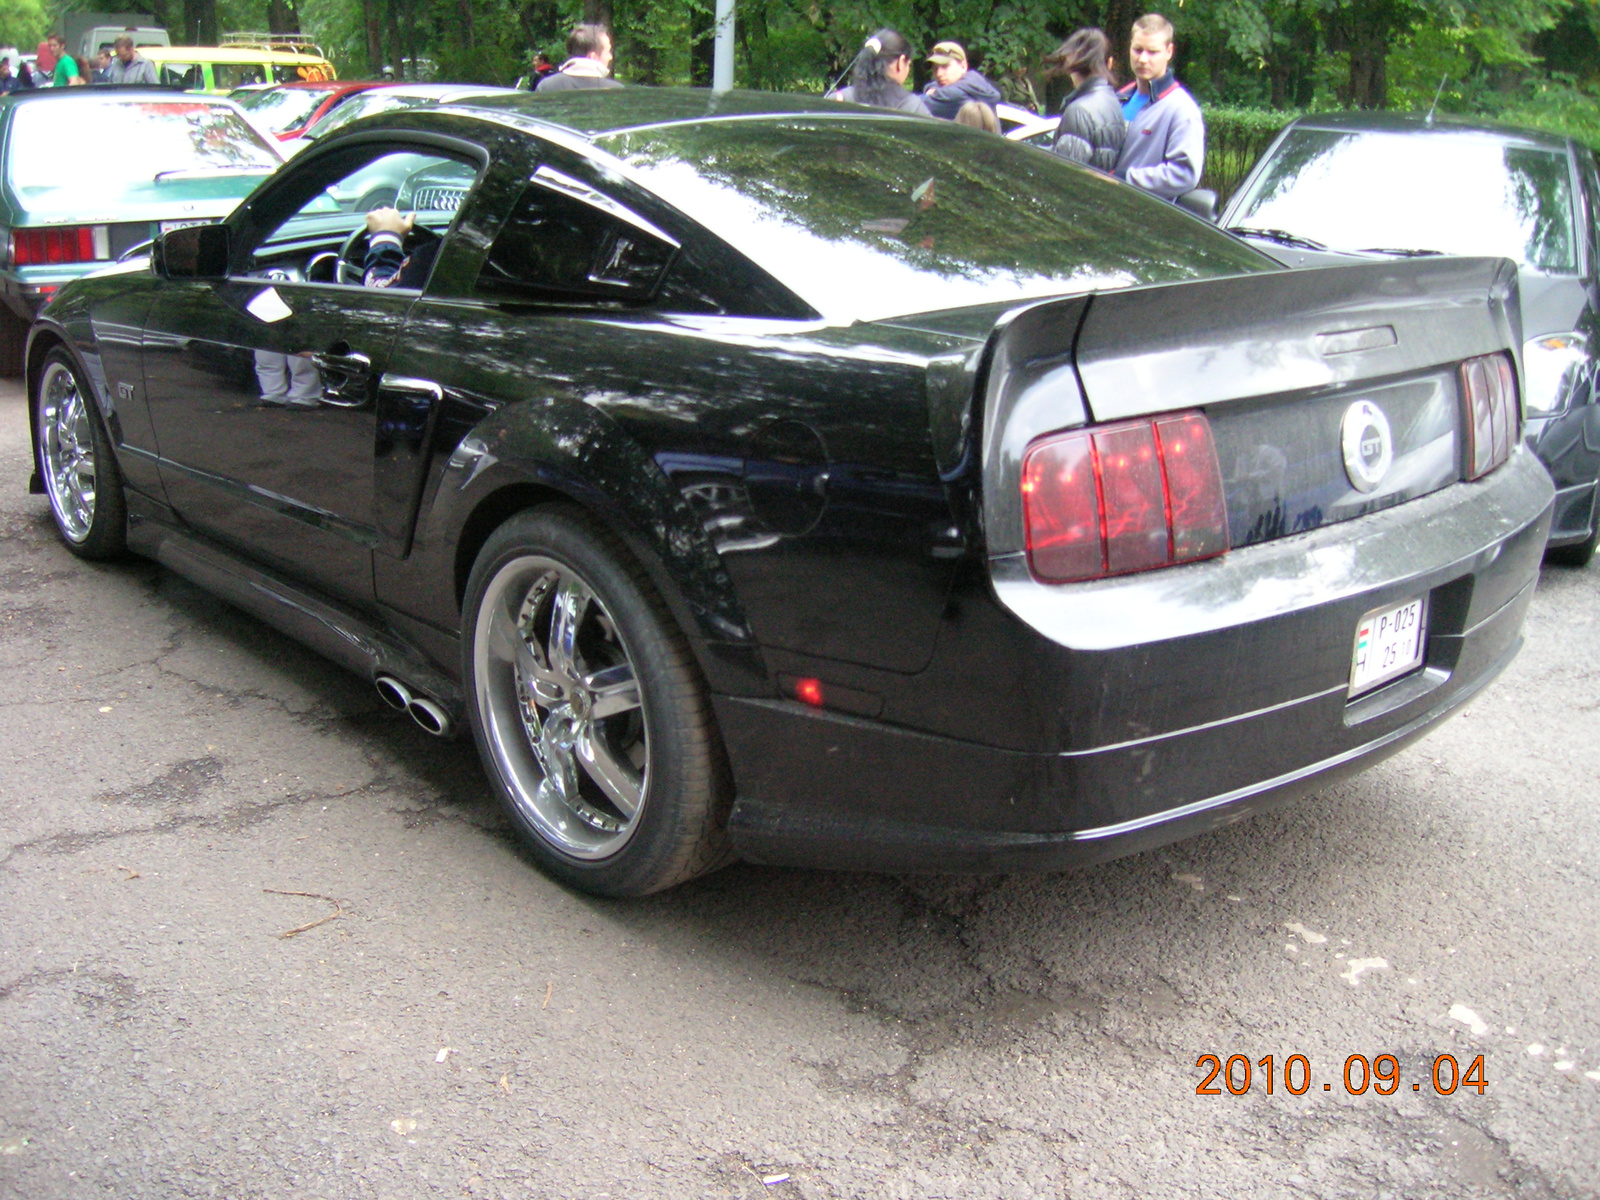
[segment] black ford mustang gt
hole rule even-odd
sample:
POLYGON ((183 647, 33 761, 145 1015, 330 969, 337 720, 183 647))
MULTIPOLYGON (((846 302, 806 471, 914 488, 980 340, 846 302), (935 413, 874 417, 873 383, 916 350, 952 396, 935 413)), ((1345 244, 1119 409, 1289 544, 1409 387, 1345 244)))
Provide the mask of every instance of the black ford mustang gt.
POLYGON ((220 224, 164 234, 149 262, 73 283, 44 312, 27 349, 39 488, 76 553, 150 555, 358 671, 435 733, 469 723, 493 786, 549 871, 595 893, 639 894, 687 879, 731 858, 887 869, 1000 870, 1094 862, 1226 823, 1368 764, 1430 727, 1492 678, 1516 650, 1551 516, 1552 484, 1519 435, 1520 323, 1513 265, 1498 259, 1415 260, 1292 272, 1181 211, 1048 155, 950 124, 770 95, 623 90, 482 99, 365 121, 305 153, 220 224), (365 226, 331 199, 348 176, 377 168, 396 175, 413 257, 433 260, 418 288, 363 286, 365 226))

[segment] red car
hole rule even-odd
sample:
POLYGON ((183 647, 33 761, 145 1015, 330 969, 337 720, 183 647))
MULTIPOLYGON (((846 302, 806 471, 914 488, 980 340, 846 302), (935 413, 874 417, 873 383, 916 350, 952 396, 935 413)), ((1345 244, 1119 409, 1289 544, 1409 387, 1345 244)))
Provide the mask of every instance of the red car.
POLYGON ((229 98, 244 108, 253 121, 283 142, 299 138, 310 126, 319 121, 351 95, 370 88, 386 85, 376 81, 320 81, 316 82, 295 82, 234 91, 229 98))

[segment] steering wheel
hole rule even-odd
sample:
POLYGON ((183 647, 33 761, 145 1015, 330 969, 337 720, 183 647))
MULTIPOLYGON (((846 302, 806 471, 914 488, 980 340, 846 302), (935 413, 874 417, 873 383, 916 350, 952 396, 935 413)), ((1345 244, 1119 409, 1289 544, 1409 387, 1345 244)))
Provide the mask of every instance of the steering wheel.
MULTIPOLYGON (((339 283, 354 286, 361 285, 365 277, 369 235, 364 224, 355 229, 339 249, 336 276, 339 283)), ((441 240, 441 234, 419 223, 414 223, 411 229, 403 238, 402 250, 408 258, 424 245, 441 240)))

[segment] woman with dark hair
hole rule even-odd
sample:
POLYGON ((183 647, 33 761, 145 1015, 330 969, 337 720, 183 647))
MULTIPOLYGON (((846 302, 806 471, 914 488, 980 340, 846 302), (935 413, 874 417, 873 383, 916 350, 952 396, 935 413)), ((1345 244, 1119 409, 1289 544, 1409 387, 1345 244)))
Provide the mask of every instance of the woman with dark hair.
POLYGON ((851 84, 832 93, 832 98, 843 101, 910 112, 925 116, 932 116, 923 97, 906 89, 905 84, 911 73, 911 47, 904 37, 892 29, 881 29, 866 40, 852 67, 851 84))
POLYGON ((1073 33, 1050 58, 1069 75, 1074 89, 1064 104, 1053 149, 1059 155, 1109 173, 1114 170, 1123 146, 1127 125, 1120 102, 1110 80, 1112 53, 1107 36, 1099 28, 1083 28, 1073 33))

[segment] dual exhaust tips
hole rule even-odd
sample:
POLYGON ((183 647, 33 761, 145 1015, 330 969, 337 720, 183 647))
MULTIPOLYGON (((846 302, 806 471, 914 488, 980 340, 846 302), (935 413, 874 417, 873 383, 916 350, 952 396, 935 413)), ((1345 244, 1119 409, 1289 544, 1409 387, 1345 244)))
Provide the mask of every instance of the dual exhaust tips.
POLYGON ((382 700, 391 708, 408 713, 415 722, 426 732, 437 737, 449 737, 453 730, 453 723, 444 709, 433 700, 414 693, 407 685, 390 676, 379 676, 373 682, 382 700))

